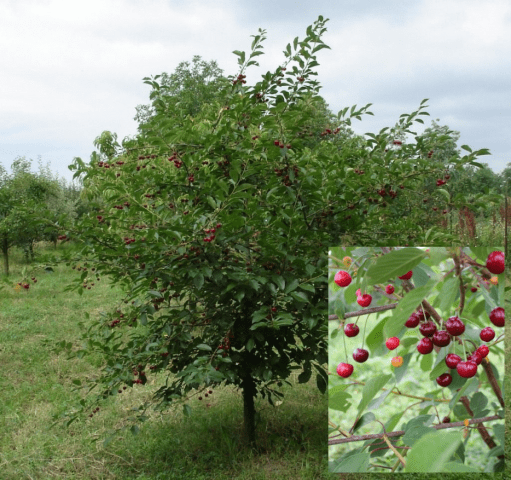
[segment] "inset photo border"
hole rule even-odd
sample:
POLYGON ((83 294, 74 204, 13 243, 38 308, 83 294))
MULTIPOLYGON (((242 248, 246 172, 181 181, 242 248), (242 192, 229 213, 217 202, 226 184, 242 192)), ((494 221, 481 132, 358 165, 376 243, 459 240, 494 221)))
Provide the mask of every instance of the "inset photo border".
POLYGON ((505 420, 504 386, 505 356, 505 292, 510 289, 509 271, 505 269, 503 247, 352 247, 331 247, 329 254, 329 470, 336 473, 359 472, 448 472, 491 473, 504 471, 505 420))

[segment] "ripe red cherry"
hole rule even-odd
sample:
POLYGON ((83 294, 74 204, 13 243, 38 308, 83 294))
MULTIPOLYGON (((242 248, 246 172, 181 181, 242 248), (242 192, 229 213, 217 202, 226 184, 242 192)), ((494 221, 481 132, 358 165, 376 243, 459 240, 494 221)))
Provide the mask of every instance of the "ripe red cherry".
POLYGON ((487 256, 486 266, 489 271, 494 274, 500 274, 504 272, 505 268, 505 257, 503 251, 494 251, 487 256))
POLYGON ((450 423, 451 419, 449 418, 451 417, 445 416, 442 421, 442 423, 450 423))
POLYGON ((386 340, 386 345, 389 350, 393 350, 397 348, 399 346, 400 342, 399 338, 397 337, 392 337, 386 340))
POLYGON ((402 280, 408 280, 412 277, 413 273, 414 272, 410 271, 408 272, 402 276, 397 277, 402 280))
POLYGON ((478 352, 480 356, 484 358, 488 356, 489 352, 489 347, 486 345, 481 345, 476 351, 478 352))
POLYGON ((364 362, 368 359, 369 353, 367 350, 358 348, 354 350, 353 356, 354 360, 360 363, 364 362))
POLYGON ((486 342, 492 341, 494 337, 495 339, 495 331, 490 327, 485 327, 487 328, 483 328, 480 333, 480 339, 486 342))
POLYGON ((432 340, 434 344, 440 347, 442 347, 446 346, 450 344, 451 338, 448 332, 444 330, 439 330, 441 331, 436 331, 433 335, 432 340))
POLYGON ((473 361, 478 365, 480 365, 481 364, 483 357, 476 351, 469 356, 468 355, 467 360, 473 361))
POLYGON ((462 361, 461 357, 455 354, 447 354, 445 358, 445 362, 448 368, 452 369, 457 367, 456 366, 462 361))
POLYGON ((434 322, 430 321, 420 325, 419 330, 421 334, 425 337, 432 337, 437 330, 437 328, 434 322))
POLYGON ((389 284, 389 285, 386 286, 385 291, 387 294, 391 294, 394 293, 395 289, 394 286, 389 284))
POLYGON ((489 316, 490 320, 494 325, 499 327, 503 327, 505 323, 505 312, 504 308, 501 307, 497 307, 490 312, 489 316))
POLYGON ((464 362, 463 361, 459 362, 456 368, 459 375, 464 378, 469 378, 474 377, 477 371, 477 363, 472 361, 468 361, 464 362))
POLYGON ((353 337, 357 336, 359 332, 359 328, 356 324, 352 323, 348 323, 350 324, 345 325, 344 330, 346 336, 349 337, 353 337))
POLYGON ((405 323, 405 326, 409 328, 414 328, 418 326, 420 321, 420 319, 419 315, 415 312, 414 312, 405 323))
POLYGON ((452 376, 449 373, 445 373, 436 378, 436 383, 437 381, 438 385, 442 387, 446 387, 451 384, 452 380, 452 376))
POLYGON ((337 367, 337 371, 338 375, 344 378, 346 378, 350 376, 353 372, 354 367, 350 364, 344 363, 340 363, 337 367))
POLYGON ((448 320, 445 325, 446 330, 453 336, 457 336, 462 334, 465 330, 465 326, 463 322, 457 316, 453 316, 448 319, 448 320))
POLYGON ((352 279, 351 275, 348 272, 340 270, 342 271, 337 272, 334 278, 334 282, 339 286, 341 287, 345 287, 349 285, 351 283, 352 279))
POLYGON ((427 337, 425 337, 421 339, 417 345, 417 350, 422 354, 428 354, 432 352, 433 348, 433 343, 431 339, 427 337))
POLYGON ((365 295, 360 296, 357 298, 357 302, 360 306, 365 307, 369 306, 371 304, 372 300, 372 296, 368 294, 363 294, 365 295))

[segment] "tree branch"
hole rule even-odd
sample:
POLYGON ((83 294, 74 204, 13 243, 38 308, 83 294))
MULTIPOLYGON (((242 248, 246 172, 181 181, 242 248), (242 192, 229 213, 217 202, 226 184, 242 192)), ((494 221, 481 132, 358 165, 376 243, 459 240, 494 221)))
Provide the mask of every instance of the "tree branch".
MULTIPOLYGON (((388 433, 374 434, 365 435, 357 436, 353 436, 348 438, 336 439, 329 440, 328 444, 332 445, 355 442, 374 439, 383 439, 385 434, 388 437, 396 437, 404 435, 407 432, 403 431, 396 431, 388 433)), ((452 428, 465 426, 464 421, 459 421, 461 422, 456 422, 431 426, 430 428, 434 428, 436 430, 452 428)), ((485 417, 477 419, 473 419, 469 420, 469 424, 475 424, 497 420, 504 420, 497 415, 493 416, 485 417)))

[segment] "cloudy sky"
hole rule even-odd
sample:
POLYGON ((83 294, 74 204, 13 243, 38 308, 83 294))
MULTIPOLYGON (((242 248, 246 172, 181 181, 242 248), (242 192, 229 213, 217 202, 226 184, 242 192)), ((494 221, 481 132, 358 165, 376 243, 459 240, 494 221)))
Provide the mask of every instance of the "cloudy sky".
POLYGON ((0 162, 7 170, 17 156, 31 157, 36 165, 38 157, 61 177, 70 180, 73 174, 66 168, 77 155, 87 162, 94 148, 93 141, 104 130, 116 132, 120 140, 136 133, 135 106, 148 103, 149 88, 141 78, 166 72, 171 74, 181 61, 191 61, 195 54, 207 61, 216 60, 226 76, 237 74, 237 59, 232 50, 249 51, 253 35, 261 28, 266 30, 265 55, 258 58, 261 67, 250 67, 247 77, 249 83, 284 62, 283 49, 297 36, 304 38, 306 28, 321 15, 330 19, 323 39, 332 49, 318 51, 318 78, 323 88, 321 92, 334 114, 346 106, 372 104, 373 117, 367 116, 353 126, 357 133, 376 132, 385 126, 393 126, 401 114, 415 111, 424 98, 430 98, 426 126, 433 118, 462 134, 457 145, 467 144, 474 149, 488 148, 493 155, 480 158, 498 173, 511 161, 511 2, 507 0, 386 0, 293 1, 289 0, 198 0, 1 0, 0 5, 0 162))

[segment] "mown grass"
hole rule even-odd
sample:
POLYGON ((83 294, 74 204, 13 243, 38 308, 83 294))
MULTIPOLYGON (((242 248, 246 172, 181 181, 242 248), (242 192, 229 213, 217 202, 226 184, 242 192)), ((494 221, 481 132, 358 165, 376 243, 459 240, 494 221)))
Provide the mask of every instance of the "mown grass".
MULTIPOLYGON (((11 255, 11 273, 5 286, 0 292, 0 363, 2 370, 0 377, 0 480, 38 479, 133 479, 142 480, 165 479, 305 479, 329 479, 338 477, 327 472, 327 398, 316 389, 314 376, 309 384, 298 384, 296 373, 290 380, 293 386, 283 388, 285 396, 281 405, 272 408, 264 399, 257 399, 256 407, 262 418, 257 426, 259 448, 254 452, 243 443, 242 393, 231 387, 216 388, 208 398, 200 401, 195 397, 190 403, 192 415, 185 418, 180 410, 171 410, 163 415, 154 413, 136 436, 125 430, 105 446, 103 442, 113 430, 126 425, 131 409, 149 398, 158 385, 153 381, 144 386, 140 385, 110 399, 93 418, 85 417, 67 428, 61 424, 51 428, 52 416, 61 413, 80 398, 80 393, 73 391, 72 379, 84 379, 96 376, 101 366, 101 358, 95 356, 68 360, 65 354, 56 354, 43 344, 45 340, 63 340, 76 342, 80 333, 78 323, 85 320, 86 311, 94 318, 102 311, 115 307, 122 297, 122 292, 105 278, 83 296, 62 291, 79 273, 62 264, 54 266, 54 273, 46 273, 42 266, 23 266, 22 255, 15 250, 11 255), (13 287, 21 280, 23 267, 28 278, 35 276, 38 281, 27 290, 13 287)), ((49 256, 54 253, 51 248, 36 250, 49 256)))

